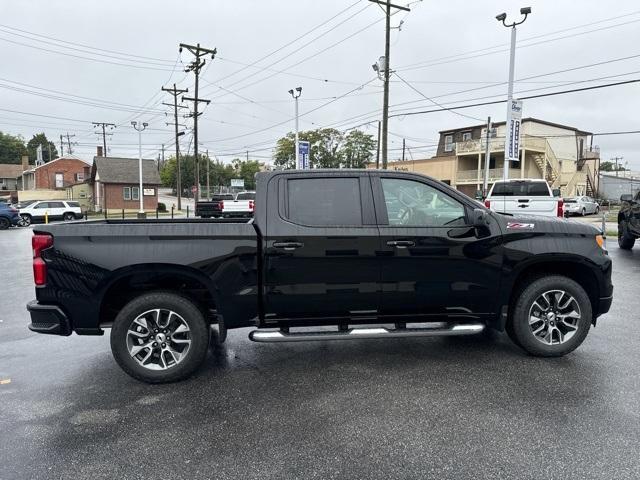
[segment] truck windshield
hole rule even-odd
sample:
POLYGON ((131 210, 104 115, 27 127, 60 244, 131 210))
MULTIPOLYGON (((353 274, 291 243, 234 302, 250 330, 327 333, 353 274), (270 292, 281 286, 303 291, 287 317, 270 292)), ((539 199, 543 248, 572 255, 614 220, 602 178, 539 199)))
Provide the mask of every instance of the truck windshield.
POLYGON ((496 183, 493 189, 492 196, 551 196, 547 185, 543 182, 499 182, 501 183, 496 183))

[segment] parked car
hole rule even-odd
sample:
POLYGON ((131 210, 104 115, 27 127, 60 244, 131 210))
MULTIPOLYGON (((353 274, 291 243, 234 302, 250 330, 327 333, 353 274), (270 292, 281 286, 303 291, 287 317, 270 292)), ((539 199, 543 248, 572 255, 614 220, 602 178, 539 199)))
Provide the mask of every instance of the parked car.
POLYGON ((255 203, 255 192, 241 192, 236 195, 230 194, 214 196, 211 202, 196 202, 196 215, 205 218, 249 218, 253 216, 255 203))
POLYGON ((584 216, 590 214, 597 214, 599 211, 599 204, 595 200, 590 197, 584 196, 577 197, 563 198, 565 216, 573 215, 571 214, 584 216))
POLYGON ((535 215, 553 217, 564 217, 563 201, 559 196, 559 190, 553 191, 544 179, 513 179, 506 181, 498 181, 494 183, 485 201, 485 206, 493 211, 517 215, 535 215))
POLYGON ((112 353, 123 370, 135 378, 154 383, 179 380, 192 374, 206 357, 212 327, 217 330, 217 342, 223 342, 228 328, 255 327, 248 337, 255 342, 292 342, 296 341, 443 336, 477 334, 488 328, 506 331, 515 343, 531 354, 544 357, 565 355, 579 346, 598 317, 609 310, 612 301, 611 266, 600 231, 590 224, 540 217, 515 217, 490 211, 458 191, 436 180, 409 172, 346 170, 261 172, 257 176, 257 204, 255 220, 235 222, 197 219, 109 220, 38 226, 32 239, 36 300, 28 304, 34 332, 62 335, 102 335, 110 327, 112 353))
POLYGON ((627 250, 633 249, 636 239, 640 238, 640 191, 635 196, 627 194, 621 196, 621 208, 618 215, 618 243, 620 248, 627 250))
POLYGON ((17 209, 10 205, 4 202, 0 202, 0 230, 4 230, 9 228, 11 226, 16 226, 20 221, 20 217, 17 209))
POLYGON ((60 220, 69 221, 83 218, 81 208, 78 202, 71 201, 51 200, 45 201, 36 201, 25 207, 19 209, 20 216, 22 219, 22 223, 26 226, 32 223, 44 220, 46 215, 49 220, 60 220))
POLYGON ((195 215, 202 218, 215 218, 222 217, 223 207, 225 201, 234 201, 234 194, 217 194, 212 197, 210 201, 202 201, 196 202, 195 211, 195 215))

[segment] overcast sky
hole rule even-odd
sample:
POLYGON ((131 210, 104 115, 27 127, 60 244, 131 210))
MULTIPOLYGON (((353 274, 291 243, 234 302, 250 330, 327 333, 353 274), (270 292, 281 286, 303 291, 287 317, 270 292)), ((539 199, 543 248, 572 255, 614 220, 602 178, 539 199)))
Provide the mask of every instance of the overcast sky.
MULTIPOLYGON (((78 143, 74 153, 89 160, 102 140, 92 132, 91 121, 119 124, 108 139, 112 156, 137 156, 137 134, 130 125, 132 118, 150 122, 142 137, 145 156, 155 158, 164 142, 169 156, 173 150, 173 128, 164 124, 172 119, 172 110, 161 104, 172 99, 159 88, 174 83, 193 92, 193 74, 186 74, 183 67, 193 58, 187 51, 177 54, 180 41, 218 49, 216 60, 208 60, 201 76, 201 96, 213 100, 200 119, 200 146, 226 162, 248 149, 250 158, 269 160, 275 141, 294 128, 294 104, 287 90, 302 85, 300 128, 305 129, 329 126, 345 129, 372 121, 361 129, 374 135, 382 104, 382 86, 371 66, 384 51, 384 15, 379 7, 366 0, 346 0, 122 1, 0 1, 0 37, 2 70, 0 74, 0 130, 28 138, 41 130, 59 146, 59 134, 70 133, 78 143)), ((392 31, 391 67, 418 91, 445 107, 506 97, 509 31, 495 20, 495 15, 505 10, 509 19, 519 19, 519 7, 531 5, 533 13, 518 29, 519 44, 516 54, 516 79, 537 76, 516 83, 514 91, 522 96, 640 78, 640 4, 633 0, 611 2, 544 0, 522 3, 505 1, 412 1, 410 13, 400 12, 393 17, 393 27, 403 21, 402 28, 392 31)), ((595 132, 640 130, 640 83, 525 101, 522 114, 595 132)), ((432 157, 439 131, 481 122, 447 111, 430 114, 394 117, 390 121, 390 158, 398 158, 404 136, 412 158, 432 157)), ((595 137, 603 159, 622 155, 632 169, 640 171, 640 134, 595 137)), ((391 113, 439 108, 395 77, 391 86, 391 113)), ((480 119, 505 120, 505 104, 457 110, 461 114, 480 119)), ((189 133, 181 141, 183 152, 189 144, 189 133)))

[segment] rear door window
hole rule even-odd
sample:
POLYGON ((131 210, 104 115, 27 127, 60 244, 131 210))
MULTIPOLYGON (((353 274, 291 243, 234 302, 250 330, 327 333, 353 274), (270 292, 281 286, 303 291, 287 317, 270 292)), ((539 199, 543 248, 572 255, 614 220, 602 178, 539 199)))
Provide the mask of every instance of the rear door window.
POLYGON ((509 182, 505 183, 501 182, 495 184, 492 194, 492 196, 550 196, 549 190, 547 184, 542 182, 509 182))
POLYGON ((80 208, 80 206, 78 202, 67 202, 68 207, 73 208, 80 208))
POLYGON ((286 216, 290 221, 301 225, 314 226, 359 226, 363 225, 359 178, 333 177, 335 178, 311 178, 291 179, 287 180, 287 195, 286 216))

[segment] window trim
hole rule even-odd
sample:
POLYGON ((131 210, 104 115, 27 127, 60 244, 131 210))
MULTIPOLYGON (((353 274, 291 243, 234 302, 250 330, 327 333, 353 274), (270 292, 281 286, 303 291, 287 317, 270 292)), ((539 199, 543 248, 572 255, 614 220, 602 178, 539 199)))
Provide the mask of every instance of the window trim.
POLYGON ((125 187, 123 187, 123 200, 125 201, 129 201, 132 199, 131 196, 131 187, 127 186, 125 187), (128 196, 127 194, 128 191, 128 196))
POLYGON ((278 215, 283 222, 293 225, 309 228, 325 229, 330 228, 370 228, 376 226, 375 209, 373 205, 374 201, 370 185, 370 178, 369 174, 362 175, 357 173, 352 174, 329 174, 320 176, 318 175, 293 175, 284 177, 279 179, 277 186, 279 192, 278 197, 278 215), (358 181, 361 209, 361 224, 357 225, 350 224, 336 225, 314 225, 299 223, 289 218, 289 199, 288 182, 291 180, 298 180, 309 179, 316 180, 327 179, 344 178, 355 179, 358 181))
POLYGON ((380 227, 398 229, 436 229, 469 228, 473 226, 470 220, 470 214, 474 207, 470 206, 471 199, 468 201, 464 198, 462 193, 458 192, 452 187, 445 188, 437 182, 411 174, 401 175, 390 173, 378 173, 371 176, 376 216, 380 218, 377 224, 380 227), (436 190, 452 198, 463 206, 464 214, 464 224, 460 225, 427 225, 423 226, 407 225, 390 225, 386 205, 382 183, 382 178, 388 178, 418 182, 436 190))
POLYGON ((453 139, 454 135, 452 134, 447 134, 445 135, 444 136, 444 152, 450 152, 454 151, 454 143, 453 139), (452 140, 449 142, 447 142, 447 138, 449 138, 452 140))
POLYGON ((131 200, 134 201, 139 201, 140 199, 140 191, 138 186, 132 186, 131 189, 131 200), (137 192, 137 195, 134 193, 137 192))
POLYGON ((462 132, 462 141, 469 141, 473 140, 472 135, 472 131, 464 131, 466 132, 462 132), (470 137, 465 139, 465 135, 467 135, 470 137))

